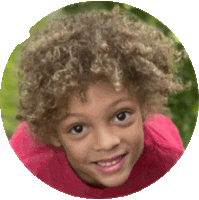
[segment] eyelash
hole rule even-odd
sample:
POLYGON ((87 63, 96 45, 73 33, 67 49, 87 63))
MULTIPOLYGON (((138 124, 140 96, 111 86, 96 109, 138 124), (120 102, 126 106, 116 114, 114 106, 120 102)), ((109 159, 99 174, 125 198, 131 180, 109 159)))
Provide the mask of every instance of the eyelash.
MULTIPOLYGON (((81 125, 81 121, 80 123, 75 124, 77 125, 72 125, 74 126, 70 129, 69 130, 68 132, 76 135, 80 134, 84 131, 82 131, 79 133, 72 133, 72 131, 75 127, 79 126, 83 126, 83 130, 85 126, 83 123, 81 125)), ((131 114, 132 116, 132 112, 125 110, 121 110, 123 111, 119 111, 119 112, 113 115, 115 116, 111 118, 115 119, 119 114, 123 113, 127 113, 130 115, 128 116, 129 118, 131 114)), ((126 121, 126 117, 124 120, 123 119, 121 123, 123 123, 123 121, 126 121)), ((119 122, 120 124, 120 121, 116 121, 119 122)))

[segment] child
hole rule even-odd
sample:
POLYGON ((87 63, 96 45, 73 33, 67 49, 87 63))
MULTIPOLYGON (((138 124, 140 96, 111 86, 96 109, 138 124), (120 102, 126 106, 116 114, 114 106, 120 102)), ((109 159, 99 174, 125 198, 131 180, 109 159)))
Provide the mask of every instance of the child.
POLYGON ((163 36, 160 32, 142 22, 129 21, 126 14, 120 14, 117 5, 112 12, 94 11, 79 14, 75 16, 63 16, 50 21, 45 28, 25 42, 23 49, 19 68, 20 82, 19 86, 21 114, 16 117, 23 122, 19 125, 17 131, 10 140, 10 144, 19 158, 30 171, 45 183, 58 190, 70 195, 87 198, 110 198, 122 196, 137 192, 155 182, 171 169, 184 152, 183 145, 176 127, 169 118, 170 114, 166 106, 168 93, 181 91, 185 88, 175 74, 177 67, 179 56, 174 44, 163 36))

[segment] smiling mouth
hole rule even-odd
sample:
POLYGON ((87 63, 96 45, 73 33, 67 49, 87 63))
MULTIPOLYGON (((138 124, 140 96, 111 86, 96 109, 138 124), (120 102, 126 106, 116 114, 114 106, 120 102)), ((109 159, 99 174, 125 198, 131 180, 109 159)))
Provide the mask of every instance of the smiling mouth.
POLYGON ((95 164, 99 162, 105 162, 103 163, 110 162, 111 162, 118 159, 119 158, 125 156, 127 153, 123 154, 122 154, 118 156, 111 159, 106 159, 108 160, 104 159, 106 160, 101 160, 94 162, 91 163, 95 163, 95 164))
POLYGON ((99 161, 97 162, 93 162, 93 166, 97 169, 101 171, 106 173, 110 173, 115 172, 120 170, 124 164, 124 163, 126 159, 126 155, 128 154, 123 154, 123 155, 116 157, 116 159, 110 162, 110 161, 103 162, 99 161))
POLYGON ((125 155, 126 157, 127 152, 126 154, 120 155, 111 159, 107 160, 109 159, 105 160, 101 160, 96 162, 93 162, 93 163, 103 167, 103 166, 107 166, 105 167, 115 165, 117 163, 121 160, 122 160, 125 155))

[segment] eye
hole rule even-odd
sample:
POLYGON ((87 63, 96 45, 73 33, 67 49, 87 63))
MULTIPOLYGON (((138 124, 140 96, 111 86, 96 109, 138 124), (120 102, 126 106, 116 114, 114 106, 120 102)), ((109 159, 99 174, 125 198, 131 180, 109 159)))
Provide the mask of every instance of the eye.
POLYGON ((73 133, 74 134, 79 134, 87 129, 86 128, 86 127, 82 125, 77 125, 73 127, 69 132, 73 133))
POLYGON ((119 121, 123 121, 127 119, 130 115, 130 113, 126 111, 122 112, 119 113, 119 115, 118 113, 114 119, 114 121, 118 122, 119 121))

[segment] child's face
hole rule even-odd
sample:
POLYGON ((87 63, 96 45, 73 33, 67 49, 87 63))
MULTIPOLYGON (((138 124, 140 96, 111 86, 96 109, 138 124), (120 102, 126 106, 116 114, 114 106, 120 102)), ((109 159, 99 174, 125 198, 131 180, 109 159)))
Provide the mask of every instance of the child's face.
POLYGON ((83 104, 79 98, 74 96, 69 103, 68 116, 60 124, 58 128, 59 144, 63 146, 66 152, 69 163, 79 178, 89 185, 100 187, 114 187, 123 184, 128 178, 132 169, 142 152, 144 145, 142 119, 139 106, 135 99, 130 96, 126 90, 122 90, 122 92, 116 92, 113 87, 113 86, 107 83, 99 83, 101 84, 91 85, 86 94, 87 99, 87 103, 83 104), (126 155, 118 162, 119 158, 113 159, 109 162, 95 163, 101 160, 106 160, 119 155, 126 155), (102 165, 112 165, 110 166, 99 166, 102 165), (112 163, 114 160, 118 163, 112 163))

